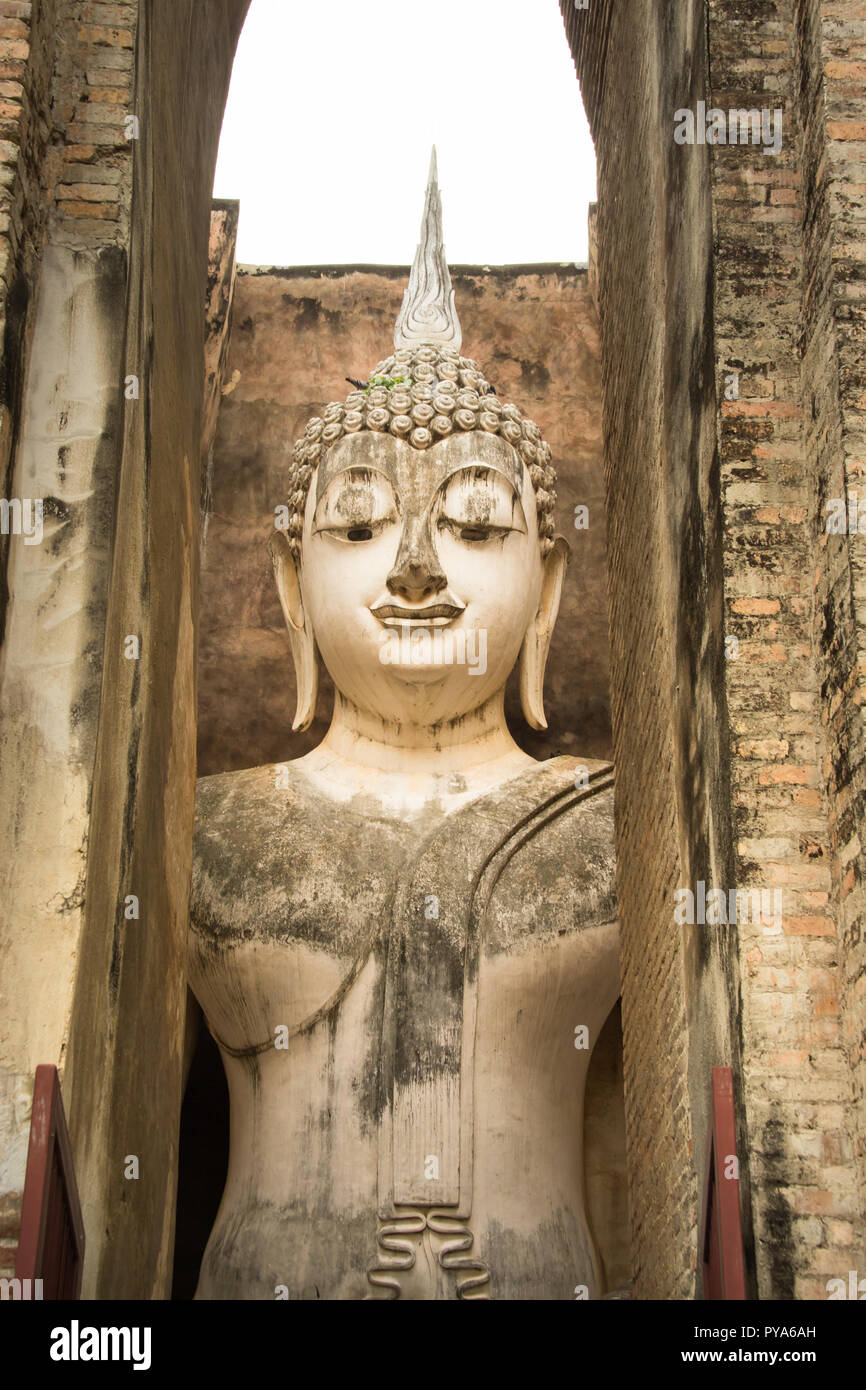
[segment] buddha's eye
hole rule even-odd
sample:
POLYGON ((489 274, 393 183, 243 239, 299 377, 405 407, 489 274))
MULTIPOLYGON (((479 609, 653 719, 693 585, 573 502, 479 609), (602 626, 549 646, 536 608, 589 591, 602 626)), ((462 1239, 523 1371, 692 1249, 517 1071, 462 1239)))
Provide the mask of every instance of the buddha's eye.
POLYGON ((449 477, 439 494, 436 519, 439 530, 446 529, 457 541, 477 547, 503 539, 512 532, 526 530, 520 503, 511 484, 498 471, 479 464, 460 469, 449 477))
POLYGON ((494 538, 500 538, 509 534, 513 528, 506 526, 497 526, 463 518, 456 518, 441 514, 437 521, 439 530, 447 529, 457 539, 467 544, 482 545, 494 538))
POLYGON ((459 539, 465 542, 474 543, 483 542, 489 539, 497 528, 492 528, 484 526, 461 525, 458 523, 452 523, 457 532, 459 539))
POLYGON ((333 479, 317 505, 313 525, 313 534, 323 534, 342 543, 361 544, 372 540, 397 520, 397 507, 392 486, 388 480, 374 470, 355 468, 344 471, 333 479))
POLYGON ((391 525, 396 518, 389 516, 381 518, 366 520, 356 520, 353 524, 343 525, 320 526, 316 528, 317 533, 326 535, 344 543, 357 544, 367 542, 379 536, 387 526, 391 525))

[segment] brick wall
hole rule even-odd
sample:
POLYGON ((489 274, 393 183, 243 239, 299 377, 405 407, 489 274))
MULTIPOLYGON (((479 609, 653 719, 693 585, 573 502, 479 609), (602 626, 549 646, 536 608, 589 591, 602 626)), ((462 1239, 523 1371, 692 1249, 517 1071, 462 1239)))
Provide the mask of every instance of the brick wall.
POLYGON ((707 1145, 710 1065, 738 1061, 735 1031, 738 1003, 732 939, 725 931, 675 925, 674 891, 701 880, 727 882, 731 852, 727 806, 720 527, 716 479, 714 362, 705 309, 711 295, 712 221, 706 162, 676 160, 671 113, 702 90, 704 15, 700 2, 663 12, 642 2, 580 11, 562 4, 595 137, 598 160, 598 276, 602 340, 612 707, 617 785, 616 810, 617 880, 622 933, 623 1033, 633 1272, 637 1298, 693 1298, 697 1282, 699 1195, 707 1145))
POLYGON ((56 50, 58 0, 33 5, 29 0, 0 0, 0 327, 5 324, 6 299, 18 275, 33 277, 43 238, 47 212, 44 184, 45 156, 51 129, 52 80, 56 50))
POLYGON ((863 1184, 864 969, 860 878, 863 777, 860 537, 825 535, 823 504, 856 490, 864 466, 862 341, 866 13, 862 4, 712 0, 696 7, 690 36, 680 10, 662 25, 610 5, 585 16, 562 4, 599 155, 599 272, 611 532, 609 577, 620 894, 625 915, 624 1016, 628 1118, 634 1158, 657 1160, 660 1147, 679 1174, 654 1182, 630 1165, 637 1292, 679 1296, 693 1248, 694 1195, 681 1185, 684 1169, 700 1177, 703 1143, 699 1079, 730 1045, 739 1096, 738 1143, 747 1170, 743 1201, 748 1246, 753 1223, 755 1291, 764 1298, 826 1297, 826 1281, 863 1262, 863 1184), (781 889, 784 925, 777 935, 747 921, 720 940, 677 938, 663 918, 660 854, 672 883, 690 883, 697 872, 720 887, 781 889), (779 155, 743 147, 678 147, 671 161, 674 111, 702 100, 721 108, 782 108, 784 137, 779 155), (689 486, 671 434, 646 423, 674 413, 682 375, 691 372, 693 473, 702 469, 700 352, 710 344, 716 455, 706 483, 692 489, 691 527, 682 525, 689 486), (687 653, 718 652, 724 638, 737 638, 736 658, 697 667, 689 713, 667 681, 687 653), (640 992, 657 959, 673 977, 672 1047, 640 992), (666 356, 684 287, 692 302, 705 294, 706 334, 682 334, 666 356), (712 193, 711 247, 693 181, 696 168, 712 193), (631 497, 649 491, 667 513, 665 522, 640 517, 631 497), (662 790, 630 769, 650 748, 661 769, 662 790), (675 1117, 687 1076, 695 1154, 675 1117), (675 1116, 662 1115, 656 1089, 667 1065, 675 1116), (727 992, 728 1040, 705 997, 727 992), (633 575, 654 573, 653 592, 632 606, 633 575), (665 585, 669 566, 693 580, 691 594, 665 585), (659 311, 649 318, 640 273, 653 287, 659 311), (701 820, 685 791, 690 780, 708 812, 701 820), (664 1260, 664 1229, 676 1231, 676 1255, 664 1260), (651 711, 666 699, 673 727, 651 711), (630 93, 637 95, 640 120, 630 122, 630 93), (655 477, 641 454, 652 449, 658 466, 655 477), (738 394, 724 397, 735 372, 738 394))
MULTIPOLYGON (((132 169, 125 117, 132 112, 133 52, 137 5, 85 0, 0 0, 0 342, 6 326, 8 295, 17 286, 22 290, 12 309, 22 319, 38 278, 39 261, 46 236, 67 236, 69 243, 89 248, 108 242, 122 244, 127 234, 132 169)), ((12 342, 6 341, 0 405, 10 405, 8 374, 23 375, 23 324, 15 323, 12 342)))
MULTIPOLYGON (((839 976, 833 1003, 841 1002, 841 1039, 852 1089, 843 1097, 852 1137, 838 1155, 847 1167, 852 1145, 859 1175, 860 1217, 866 1209, 866 952, 863 927, 864 911, 862 824, 866 793, 862 705, 864 698, 864 535, 827 533, 828 505, 833 498, 856 511, 859 497, 866 499, 864 316, 866 241, 866 6, 803 0, 796 6, 797 64, 803 145, 804 293, 801 335, 804 421, 810 483, 809 528, 812 545, 812 636, 823 738, 821 768, 829 814, 829 888, 838 930, 839 976)), ((858 1210, 848 1195, 848 1209, 833 1223, 841 1245, 855 1247, 850 1263, 866 1260, 864 1231, 851 1223, 858 1210)))
POLYGON ((125 245, 128 241, 132 174, 132 133, 126 118, 136 113, 133 93, 135 41, 138 5, 89 1, 68 4, 64 19, 64 42, 58 64, 54 117, 65 138, 55 147, 51 166, 53 201, 53 236, 71 246, 125 245))
MULTIPOLYGON (((772 1298, 826 1296, 826 1278, 847 1268, 845 1220, 852 1210, 851 1136, 845 1111, 849 1082, 840 1036, 838 951, 830 882, 828 804, 822 783, 818 686, 812 644, 812 601, 814 484, 803 436, 803 391, 817 369, 807 352, 801 381, 801 333, 822 335, 813 304, 802 298, 821 262, 803 263, 802 148, 793 8, 788 4, 710 4, 710 99, 718 108, 780 108, 783 113, 783 146, 778 155, 722 145, 712 152, 717 243, 715 310, 717 368, 720 385, 736 370, 740 399, 722 400, 719 427, 725 523, 727 632, 739 638, 739 659, 727 663, 737 884, 782 890, 783 930, 777 937, 750 922, 741 930, 740 961, 744 984, 743 1024, 759 1294, 772 1298)), ((804 114, 814 110, 810 91, 804 114)))

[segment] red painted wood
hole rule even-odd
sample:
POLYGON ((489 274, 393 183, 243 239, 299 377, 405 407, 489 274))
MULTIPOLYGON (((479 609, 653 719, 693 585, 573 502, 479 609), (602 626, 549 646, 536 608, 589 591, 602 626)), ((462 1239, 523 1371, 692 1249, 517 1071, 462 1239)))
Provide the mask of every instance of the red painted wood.
POLYGON ((36 1071, 21 1223, 15 1273, 17 1279, 43 1280, 43 1299, 77 1299, 80 1294, 85 1237, 57 1068, 52 1065, 40 1065, 36 1071))
POLYGON ((701 1241, 704 1299, 709 1300, 742 1300, 746 1297, 736 1138, 732 1067, 714 1067, 712 1071, 712 1121, 705 1181, 701 1241))

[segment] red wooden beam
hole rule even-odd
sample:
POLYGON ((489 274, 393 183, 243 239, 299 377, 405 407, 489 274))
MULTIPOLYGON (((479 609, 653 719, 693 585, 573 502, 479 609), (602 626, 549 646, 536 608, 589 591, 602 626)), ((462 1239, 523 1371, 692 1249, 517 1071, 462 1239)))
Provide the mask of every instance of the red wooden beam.
POLYGON ((712 1119, 705 1181, 701 1241, 704 1299, 709 1300, 744 1300, 746 1296, 739 1186, 739 1165, 737 1153, 732 1067, 712 1067, 712 1119))
POLYGON ((39 1065, 36 1070, 21 1222, 15 1272, 15 1279, 42 1280, 42 1297, 46 1299, 78 1299, 80 1295, 85 1237, 70 1144, 57 1068, 52 1065, 39 1065))

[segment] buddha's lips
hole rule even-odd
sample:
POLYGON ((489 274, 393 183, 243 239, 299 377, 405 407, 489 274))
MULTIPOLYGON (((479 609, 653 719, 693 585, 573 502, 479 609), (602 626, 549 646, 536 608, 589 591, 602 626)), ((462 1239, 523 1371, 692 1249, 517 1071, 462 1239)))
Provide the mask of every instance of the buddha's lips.
POLYGON ((392 604, 379 604, 372 607, 371 612, 386 626, 400 625, 408 623, 412 624, 445 625, 464 612, 464 606, 439 603, 415 608, 392 604))

